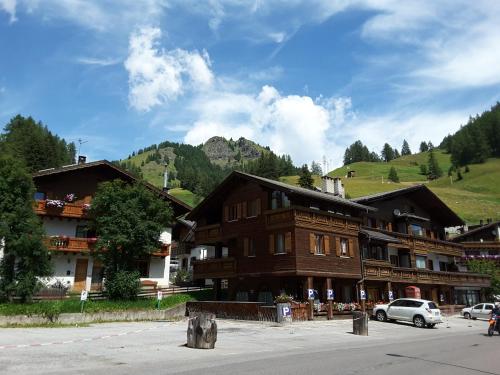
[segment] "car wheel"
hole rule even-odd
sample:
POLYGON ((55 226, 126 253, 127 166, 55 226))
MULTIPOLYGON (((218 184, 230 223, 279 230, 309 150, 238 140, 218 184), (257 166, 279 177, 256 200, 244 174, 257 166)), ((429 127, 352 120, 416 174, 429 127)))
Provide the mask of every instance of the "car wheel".
POLYGON ((465 314, 464 312, 464 318, 467 319, 471 319, 471 317, 470 313, 466 312, 465 314))
POLYGON ((381 322, 385 322, 387 320, 387 316, 385 312, 383 311, 377 311, 376 316, 376 320, 381 322))
POLYGON ((414 325, 418 328, 424 328, 426 324, 424 318, 422 316, 418 315, 414 317, 413 321, 414 325))
POLYGON ((434 328, 436 324, 432 323, 428 323, 430 324, 427 324, 427 328, 434 328))

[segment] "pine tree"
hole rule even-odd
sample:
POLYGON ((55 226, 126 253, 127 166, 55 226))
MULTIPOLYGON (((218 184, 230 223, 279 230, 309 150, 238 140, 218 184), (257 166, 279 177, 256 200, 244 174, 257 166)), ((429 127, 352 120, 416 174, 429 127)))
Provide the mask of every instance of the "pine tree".
POLYGON ((31 176, 21 163, 15 158, 4 154, 0 159, 0 239, 4 239, 4 255, 0 263, 0 299, 10 299, 14 296, 20 297, 22 301, 29 301, 40 286, 37 277, 50 276, 51 270, 48 251, 43 243, 43 230, 41 222, 34 212, 33 207, 33 198, 35 189, 31 176))
POLYGON ((394 159, 394 149, 387 143, 385 143, 381 152, 383 160, 386 162, 388 162, 394 159))
POLYGON ((420 174, 426 176, 427 176, 427 166, 424 164, 420 164, 420 174))
POLYGON ((420 144, 420 145, 419 149, 421 153, 429 151, 429 147, 427 143, 423 141, 420 144))
POLYGON ((323 174, 322 169, 320 165, 314 161, 312 161, 311 166, 311 173, 314 175, 322 176, 323 174))
POLYGON ((403 156, 410 155, 412 154, 408 143, 405 139, 403 142, 403 143, 401 151, 401 155, 403 156))
POLYGON ((436 179, 442 176, 442 171, 435 156, 434 152, 431 148, 429 152, 428 165, 428 178, 431 180, 436 179))
POLYGON ((314 181, 311 173, 308 168, 307 164, 305 164, 301 167, 300 171, 299 180, 298 182, 301 187, 309 189, 314 189, 313 185, 314 181))
POLYGON ((398 177, 396 169, 393 167, 391 167, 388 175, 388 179, 393 182, 398 183, 400 182, 399 177, 398 177))

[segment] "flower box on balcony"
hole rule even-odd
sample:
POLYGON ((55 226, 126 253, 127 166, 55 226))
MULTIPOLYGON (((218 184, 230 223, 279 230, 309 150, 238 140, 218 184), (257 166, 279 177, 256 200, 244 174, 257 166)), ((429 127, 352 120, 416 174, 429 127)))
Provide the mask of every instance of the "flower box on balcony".
POLYGON ((60 209, 64 208, 65 204, 65 202, 61 200, 46 199, 45 206, 48 209, 52 208, 55 209, 60 209))

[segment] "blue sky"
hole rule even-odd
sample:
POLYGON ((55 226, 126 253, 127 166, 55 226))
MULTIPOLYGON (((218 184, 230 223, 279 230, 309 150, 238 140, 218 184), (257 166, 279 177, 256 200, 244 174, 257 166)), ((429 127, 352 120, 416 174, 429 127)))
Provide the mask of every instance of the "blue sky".
POLYGON ((192 0, 100 0, 0 0, 0 123, 5 124, 17 113, 40 120, 56 133, 70 140, 83 139, 82 152, 92 160, 124 158, 134 150, 166 140, 198 144, 215 135, 237 138, 243 136, 269 146, 277 152, 290 154, 296 164, 326 159, 332 167, 340 164, 346 146, 359 139, 377 152, 386 141, 399 148, 404 138, 415 151, 422 139, 439 143, 446 134, 456 131, 472 115, 484 111, 500 99, 500 3, 492 1, 309 0, 267 1, 214 0, 205 2, 192 0))

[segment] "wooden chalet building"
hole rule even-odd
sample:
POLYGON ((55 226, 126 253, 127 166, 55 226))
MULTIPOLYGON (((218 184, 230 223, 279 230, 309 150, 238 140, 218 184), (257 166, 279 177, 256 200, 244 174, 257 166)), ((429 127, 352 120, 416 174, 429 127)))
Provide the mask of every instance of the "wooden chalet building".
MULTIPOLYGON (((99 183, 118 179, 131 183, 135 181, 135 177, 113 164, 105 160, 87 163, 82 159, 78 164, 44 170, 34 173, 33 178, 36 189, 35 200, 35 211, 41 219, 47 236, 45 241, 50 253, 54 271, 53 280, 58 280, 76 291, 85 290, 100 290, 102 285, 103 271, 102 265, 93 257, 93 246, 96 241, 95 234, 89 231, 88 224, 91 219, 87 214, 99 183)), ((162 286, 168 286, 170 265, 171 228, 166 228, 159 238, 164 245, 149 258, 137 262, 137 268, 141 274, 141 281, 150 280, 162 286)), ((150 184, 145 184, 151 191, 170 203, 176 217, 189 211, 190 207, 174 197, 150 184)))
POLYGON ((361 266, 358 245, 358 237, 362 216, 374 209, 328 193, 318 192, 239 172, 233 172, 202 202, 186 217, 196 222, 195 245, 210 245, 215 247, 215 258, 194 262, 194 279, 213 279, 218 298, 245 301, 260 301, 271 302, 274 297, 283 292, 302 300, 308 288, 314 288, 321 294, 326 292, 326 287, 331 284, 340 300, 351 301, 356 299, 356 284, 361 278, 361 266))
POLYGON ((404 297, 404 288, 408 285, 422 287, 423 297, 438 300, 443 294, 442 302, 453 303, 455 287, 480 287, 490 285, 486 276, 455 272, 454 259, 461 256, 462 246, 445 240, 443 227, 462 224, 462 220, 423 185, 379 195, 350 200, 334 194, 339 190, 329 188, 330 183, 323 183, 323 191, 314 191, 235 171, 228 176, 212 193, 187 215, 188 220, 196 222, 193 246, 214 246, 214 257, 193 262, 193 275, 196 280, 211 279, 214 283, 217 299, 270 302, 283 292, 305 301, 307 289, 317 289, 319 299, 324 302, 327 289, 335 289, 335 301, 350 302, 358 300, 360 287, 368 290, 368 298, 374 301, 388 298, 387 291, 392 289, 396 297, 404 297))
POLYGON ((446 240, 445 228, 463 225, 463 220, 459 217, 425 185, 417 185, 402 189, 353 199, 353 201, 376 208, 363 218, 363 225, 360 231, 360 247, 364 261, 364 278, 369 301, 388 300, 388 292, 392 290, 394 298, 405 297, 405 287, 416 286, 420 289, 422 298, 431 300, 444 304, 467 304, 461 297, 464 293, 475 294, 475 300, 480 300, 480 289, 489 285, 489 278, 460 271, 459 266, 463 250, 463 245, 446 240))
POLYGON ((495 263, 500 264, 500 221, 495 221, 490 220, 485 224, 481 223, 481 224, 472 228, 470 226, 469 230, 452 238, 453 242, 461 243, 464 248, 463 259, 464 263, 468 260, 477 259, 491 260, 497 262, 495 263))

